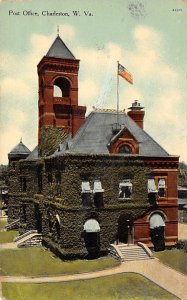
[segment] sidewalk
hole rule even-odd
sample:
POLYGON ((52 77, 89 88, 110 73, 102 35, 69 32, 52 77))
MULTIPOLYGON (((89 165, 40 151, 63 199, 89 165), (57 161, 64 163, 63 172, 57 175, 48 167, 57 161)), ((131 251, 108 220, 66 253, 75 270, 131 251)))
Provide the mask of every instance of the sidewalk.
POLYGON ((178 231, 179 239, 182 240, 187 240, 187 224, 183 223, 179 223, 178 226, 178 231))
MULTIPOLYGON (((155 258, 155 259, 135 261, 128 261, 123 263, 119 266, 115 268, 94 272, 78 274, 68 275, 41 276, 35 276, 31 277, 27 276, 0 276, 0 300, 2 296, 1 291, 1 282, 34 283, 64 282, 68 281, 83 280, 96 278, 118 274, 133 272, 140 274, 146 277, 157 284, 178 297, 183 300, 187 300, 187 276, 186 276, 163 264, 159 260, 155 258)), ((179 224, 179 239, 187 239, 187 224, 179 224)), ((15 243, 8 243, 6 244, 0 244, 0 249, 16 249, 15 243)))
POLYGON ((146 277, 157 284, 178 297, 183 300, 187 300, 187 276, 184 275, 160 263, 158 259, 149 259, 151 260, 134 261, 124 262, 118 267, 111 269, 95 272, 78 274, 70 275, 64 275, 48 276, 44 277, 40 276, 27 277, 21 276, 20 277, 14 276, 0 276, 0 282, 38 283, 61 282, 90 279, 119 274, 130 272, 138 273, 146 277))

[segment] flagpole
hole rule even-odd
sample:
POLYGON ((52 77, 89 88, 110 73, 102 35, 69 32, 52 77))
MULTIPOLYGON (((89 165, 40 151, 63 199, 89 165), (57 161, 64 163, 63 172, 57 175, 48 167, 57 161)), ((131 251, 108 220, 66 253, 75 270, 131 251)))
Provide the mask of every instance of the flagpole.
POLYGON ((119 61, 117 61, 117 126, 118 128, 119 120, 119 77, 118 73, 119 65, 119 61))

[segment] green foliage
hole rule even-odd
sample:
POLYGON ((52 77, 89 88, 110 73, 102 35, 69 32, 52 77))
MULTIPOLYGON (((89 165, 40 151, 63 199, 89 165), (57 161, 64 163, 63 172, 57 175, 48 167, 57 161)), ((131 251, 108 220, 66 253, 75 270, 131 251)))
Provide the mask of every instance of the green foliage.
POLYGON ((0 261, 1 268, 0 273, 1 275, 22 276, 52 275, 59 274, 70 274, 87 272, 96 271, 117 266, 119 263, 115 259, 108 257, 103 257, 96 260, 81 260, 67 261, 63 261, 57 257, 50 251, 43 247, 31 247, 33 248, 28 248, 12 250, 1 250, 0 261))
POLYGON ((161 260, 161 262, 162 262, 167 265, 174 269, 175 269, 187 275, 187 253, 182 250, 177 249, 173 249, 171 250, 167 250, 159 252, 154 253, 155 256, 161 260))
POLYGON ((43 127, 41 130, 41 136, 40 151, 42 156, 48 156, 54 153, 55 150, 57 150, 58 146, 63 140, 67 135, 67 134, 62 128, 58 128, 54 126, 52 126, 47 128, 43 127))
POLYGON ((178 181, 179 185, 187 187, 187 164, 183 163, 185 162, 180 162, 179 165, 179 170, 178 175, 179 183, 178 181))
POLYGON ((7 219, 5 218, 0 218, 0 230, 4 229, 4 228, 7 223, 7 219))
POLYGON ((13 239, 19 234, 18 231, 11 230, 13 231, 8 231, 0 232, 0 244, 13 242, 13 239))
POLYGON ((134 220, 146 213, 152 206, 148 203, 147 186, 147 180, 150 170, 145 167, 143 162, 137 157, 127 157, 119 155, 102 155, 72 154, 68 153, 61 156, 53 157, 49 157, 42 160, 38 160, 38 163, 34 162, 25 161, 21 163, 21 171, 23 175, 27 177, 28 188, 26 194, 21 195, 18 191, 19 187, 17 182, 17 192, 9 198, 9 207, 14 208, 8 212, 14 214, 17 205, 20 209, 19 216, 21 217, 20 226, 20 233, 30 229, 34 229, 35 225, 42 227, 42 233, 47 246, 50 246, 52 251, 61 257, 75 258, 87 255, 83 233, 85 220, 89 218, 95 218, 102 226, 100 237, 100 253, 106 253, 110 243, 115 242, 118 231, 118 226, 119 218, 134 220), (93 192, 91 195, 91 203, 90 207, 83 206, 81 196, 81 187, 82 181, 89 180, 92 190, 96 179, 100 179, 104 190, 103 197, 104 207, 99 208, 95 205, 93 192), (131 179, 133 186, 132 200, 123 200, 119 199, 119 182, 125 179, 131 179), (42 182, 43 190, 38 194, 38 182, 37 173, 39 167, 42 173, 42 182), (60 227, 60 239, 57 235, 56 224, 56 215, 59 215, 61 222, 60 227))
POLYGON ((98 300, 102 299, 109 300, 117 300, 121 299, 132 300, 138 300, 142 299, 146 300, 150 299, 169 300, 177 300, 178 298, 168 292, 152 282, 148 280, 142 276, 137 274, 128 274, 117 275, 89 280, 80 280, 72 282, 55 283, 45 284, 26 284, 4 283, 2 284, 3 294, 7 300, 18 300, 22 299, 33 300, 49 300, 64 299, 69 300, 71 299, 76 300, 80 300, 84 299, 89 300, 98 300))
POLYGON ((187 253, 187 240, 179 240, 176 245, 177 250, 178 249, 181 249, 185 252, 187 253))

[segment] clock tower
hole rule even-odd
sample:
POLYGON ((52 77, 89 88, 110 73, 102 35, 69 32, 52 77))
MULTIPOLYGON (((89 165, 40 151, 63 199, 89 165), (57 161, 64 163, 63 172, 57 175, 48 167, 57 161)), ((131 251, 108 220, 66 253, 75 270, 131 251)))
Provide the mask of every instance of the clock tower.
POLYGON ((54 151, 55 151, 59 144, 68 133, 74 136, 80 127, 84 122, 85 118, 86 106, 78 106, 78 82, 79 60, 77 60, 62 40, 58 34, 57 36, 47 53, 42 59, 37 66, 39 81, 39 97, 38 106, 39 110, 38 141, 40 154, 49 155, 54 151))

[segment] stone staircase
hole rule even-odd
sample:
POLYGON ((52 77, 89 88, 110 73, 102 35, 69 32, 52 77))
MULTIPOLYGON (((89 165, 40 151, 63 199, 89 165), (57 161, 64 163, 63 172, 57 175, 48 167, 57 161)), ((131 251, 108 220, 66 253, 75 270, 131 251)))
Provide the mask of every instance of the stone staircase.
POLYGON ((27 232, 26 232, 20 236, 16 237, 14 240, 14 242, 18 248, 27 247, 37 246, 42 245, 42 234, 39 234, 36 230, 32 230, 27 232))
POLYGON ((5 224, 5 228, 6 230, 10 230, 17 229, 19 227, 19 223, 20 219, 17 219, 12 222, 6 225, 5 224))
POLYGON ((148 247, 144 244, 142 243, 138 243, 138 245, 132 245, 122 244, 122 243, 117 245, 113 244, 111 245, 110 250, 111 254, 122 261, 122 262, 126 261, 143 260, 154 258, 152 253, 148 247))

